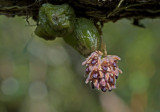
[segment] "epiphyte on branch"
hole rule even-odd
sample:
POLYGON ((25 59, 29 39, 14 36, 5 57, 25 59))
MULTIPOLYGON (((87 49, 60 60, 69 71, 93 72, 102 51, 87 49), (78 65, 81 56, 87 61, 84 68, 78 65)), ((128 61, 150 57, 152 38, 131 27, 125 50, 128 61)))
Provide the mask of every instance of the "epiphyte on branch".
POLYGON ((74 15, 74 10, 67 4, 58 5, 54 5, 48 3, 44 4, 43 4, 39 11, 39 24, 36 29, 34 33, 40 37, 44 38, 46 40, 53 40, 57 37, 63 37, 67 35, 68 35, 73 32, 75 13, 74 15))
POLYGON ((86 65, 86 72, 87 76, 86 83, 91 82, 93 88, 101 89, 103 92, 108 91, 106 90, 110 91, 115 88, 116 88, 116 80, 118 77, 119 73, 123 72, 118 68, 117 62, 121 59, 117 56, 107 55, 107 54, 104 43, 102 41, 102 37, 100 33, 92 20, 84 18, 76 18, 73 10, 70 6, 66 4, 58 5, 45 4, 40 8, 39 15, 39 20, 40 24, 36 27, 35 33, 39 36, 47 40, 52 40, 56 38, 57 37, 63 37, 66 43, 67 43, 81 54, 84 56, 90 56, 83 63, 83 65, 86 65))

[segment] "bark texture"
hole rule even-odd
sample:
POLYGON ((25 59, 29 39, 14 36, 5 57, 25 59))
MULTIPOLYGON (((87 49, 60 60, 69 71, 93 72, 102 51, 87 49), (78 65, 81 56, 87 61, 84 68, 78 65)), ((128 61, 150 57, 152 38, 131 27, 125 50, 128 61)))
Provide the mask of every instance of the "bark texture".
POLYGON ((77 16, 80 17, 85 17, 90 18, 96 21, 105 22, 112 21, 114 22, 123 18, 131 19, 135 20, 134 23, 138 25, 138 20, 145 18, 156 18, 160 17, 160 1, 158 0, 0 0, 0 15, 5 15, 9 17, 20 16, 32 17, 36 20, 38 13, 38 11, 42 4, 45 3, 60 4, 67 3, 71 5, 75 10, 77 16))

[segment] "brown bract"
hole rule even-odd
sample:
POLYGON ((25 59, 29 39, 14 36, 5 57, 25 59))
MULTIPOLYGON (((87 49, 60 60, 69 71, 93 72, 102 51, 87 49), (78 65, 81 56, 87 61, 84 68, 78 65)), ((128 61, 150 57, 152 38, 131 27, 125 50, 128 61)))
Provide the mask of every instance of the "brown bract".
POLYGON ((92 86, 92 88, 97 88, 99 90, 100 88, 103 92, 110 91, 116 88, 116 81, 119 75, 119 73, 121 73, 123 72, 119 69, 117 64, 120 59, 118 56, 112 55, 108 55, 103 57, 103 53, 99 51, 94 51, 82 64, 82 65, 86 65, 86 74, 87 78, 85 82, 86 84, 90 82, 92 86))

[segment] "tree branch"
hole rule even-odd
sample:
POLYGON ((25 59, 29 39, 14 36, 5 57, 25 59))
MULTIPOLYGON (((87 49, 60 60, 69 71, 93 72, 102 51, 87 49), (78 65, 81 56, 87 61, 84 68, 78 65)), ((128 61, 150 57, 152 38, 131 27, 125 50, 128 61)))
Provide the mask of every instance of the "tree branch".
POLYGON ((0 15, 5 15, 9 17, 20 16, 33 17, 35 20, 37 17, 39 8, 40 8, 42 4, 48 2, 54 4, 58 4, 67 3, 71 5, 75 10, 77 17, 85 17, 93 19, 96 21, 105 22, 112 21, 114 22, 123 18, 130 19, 139 20, 145 18, 156 18, 160 17, 160 1, 158 0, 1 0, 0 3, 0 15))

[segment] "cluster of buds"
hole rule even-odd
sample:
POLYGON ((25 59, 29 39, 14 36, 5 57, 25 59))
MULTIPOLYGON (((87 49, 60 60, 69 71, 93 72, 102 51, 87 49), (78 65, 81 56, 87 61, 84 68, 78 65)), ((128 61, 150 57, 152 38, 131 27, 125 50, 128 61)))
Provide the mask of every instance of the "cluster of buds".
POLYGON ((103 53, 99 51, 96 51, 92 53, 82 64, 82 65, 86 65, 86 74, 87 78, 85 82, 86 84, 90 82, 92 86, 92 88, 97 88, 99 90, 100 88, 103 92, 110 91, 111 91, 111 90, 116 88, 116 80, 118 77, 120 72, 121 73, 123 72, 119 69, 117 64, 120 59, 118 56, 110 55, 104 56, 103 58, 103 53))

